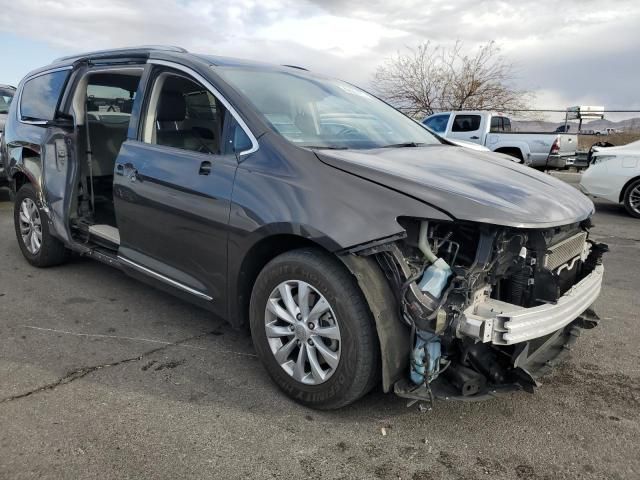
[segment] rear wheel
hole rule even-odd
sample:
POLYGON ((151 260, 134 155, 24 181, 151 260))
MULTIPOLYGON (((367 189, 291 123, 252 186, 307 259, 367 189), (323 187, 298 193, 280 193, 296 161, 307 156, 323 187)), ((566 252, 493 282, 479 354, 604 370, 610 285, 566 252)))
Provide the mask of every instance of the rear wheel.
POLYGON ((57 265, 64 262, 67 257, 67 250, 61 242, 50 234, 48 223, 38 203, 35 191, 31 184, 26 184, 21 187, 16 196, 14 208, 14 222, 17 239, 21 250, 28 262, 37 267, 47 267, 57 265))
POLYGON ((355 280, 338 260, 326 253, 312 249, 300 249, 280 255, 266 265, 256 280, 251 297, 250 314, 252 338, 259 357, 275 383, 291 397, 301 403, 314 408, 327 409, 339 408, 353 402, 368 392, 377 381, 379 369, 379 347, 369 308, 355 280))
POLYGON ((517 159, 522 163, 523 163, 523 156, 521 152, 518 148, 505 148, 503 149, 499 149, 495 151, 498 153, 502 153, 517 159))
POLYGON ((640 178, 628 186, 625 192, 624 197, 624 203, 625 207, 629 214, 637 218, 640 218, 640 178))

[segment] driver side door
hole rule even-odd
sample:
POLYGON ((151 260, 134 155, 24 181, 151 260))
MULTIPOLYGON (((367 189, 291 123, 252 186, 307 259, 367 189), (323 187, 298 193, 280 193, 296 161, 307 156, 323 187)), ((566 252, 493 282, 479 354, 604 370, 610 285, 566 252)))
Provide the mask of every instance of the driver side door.
POLYGON ((118 254, 123 265, 129 272, 170 288, 218 313, 226 311, 226 279, 228 226, 231 194, 237 163, 236 155, 227 146, 225 126, 232 120, 231 115, 214 93, 184 72, 165 67, 154 67, 147 106, 141 117, 142 129, 139 139, 130 139, 124 143, 116 161, 114 180, 114 200, 120 239, 118 254))

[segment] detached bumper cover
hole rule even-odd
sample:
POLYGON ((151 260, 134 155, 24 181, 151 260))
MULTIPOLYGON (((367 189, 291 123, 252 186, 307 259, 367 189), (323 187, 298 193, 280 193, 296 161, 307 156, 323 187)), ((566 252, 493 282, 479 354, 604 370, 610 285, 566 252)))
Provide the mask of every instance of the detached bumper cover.
POLYGON ((497 345, 510 345, 520 343, 547 335, 560 329, 572 322, 591 306, 599 295, 603 279, 604 269, 603 265, 597 265, 593 272, 576 284, 568 291, 554 304, 547 304, 530 308, 521 307, 489 298, 483 300, 467 309, 458 331, 464 335, 473 337, 485 343, 490 342, 497 345))

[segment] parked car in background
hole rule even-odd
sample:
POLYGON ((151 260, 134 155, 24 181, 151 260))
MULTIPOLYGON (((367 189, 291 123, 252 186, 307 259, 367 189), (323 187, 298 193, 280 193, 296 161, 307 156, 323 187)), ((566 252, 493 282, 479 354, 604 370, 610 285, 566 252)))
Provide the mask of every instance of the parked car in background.
POLYGON ((622 132, 618 129, 612 128, 603 128, 605 129, 595 130, 593 134, 596 135, 613 135, 622 132))
MULTIPOLYGON (((10 105, 15 93, 15 87, 8 85, 0 85, 0 147, 2 144, 2 139, 6 120, 10 105)), ((0 157, 0 187, 8 185, 7 178, 4 171, 4 166, 0 157)))
MULTIPOLYGON (((477 151, 490 152, 491 150, 486 147, 482 145, 470 142, 457 139, 452 139, 450 138, 445 140, 455 145, 477 151)), ((512 161, 518 163, 524 163, 521 159, 498 152, 494 152, 493 154, 501 157, 507 160, 512 161)))
POLYGON ((513 132, 510 119, 506 116, 495 112, 481 111, 457 111, 439 113, 426 117, 422 123, 438 134, 448 139, 468 141, 482 145, 493 151, 502 153, 518 158, 528 165, 538 168, 565 168, 567 158, 575 157, 575 152, 577 145, 577 138, 576 134, 561 133, 513 132))
POLYGON ((558 133, 568 133, 570 130, 571 129, 571 125, 567 125, 562 125, 556 128, 555 132, 558 133))
POLYGON ((628 213, 636 218, 640 218, 640 140, 623 146, 601 147, 593 146, 591 156, 591 163, 581 177, 580 187, 583 192, 590 195, 617 203, 623 203, 628 213))
POLYGON ((315 408, 337 408, 355 401, 377 385, 410 399, 430 401, 433 395, 470 400, 491 399, 497 391, 532 390, 549 367, 575 341, 580 329, 594 325, 589 308, 602 288, 604 246, 588 238, 594 204, 578 190, 557 179, 489 153, 452 146, 384 102, 353 85, 296 68, 192 53, 175 47, 122 49, 66 57, 28 74, 19 87, 18 101, 12 102, 2 151, 15 194, 14 220, 17 243, 26 261, 39 268, 63 263, 71 250, 100 261, 212 311, 238 327, 249 327, 258 357, 276 384, 296 401, 315 408))
POLYGON ((581 135, 595 135, 595 130, 591 129, 583 129, 579 131, 580 136, 581 135))
POLYGON ((447 139, 448 142, 455 145, 477 151, 481 151, 488 152, 491 150, 482 145, 467 141, 460 140, 456 139, 447 139))

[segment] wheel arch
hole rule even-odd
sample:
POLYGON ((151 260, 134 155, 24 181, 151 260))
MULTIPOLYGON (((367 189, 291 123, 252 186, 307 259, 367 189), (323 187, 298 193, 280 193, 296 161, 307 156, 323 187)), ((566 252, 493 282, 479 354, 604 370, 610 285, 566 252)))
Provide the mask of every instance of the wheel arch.
POLYGON ((12 175, 14 193, 15 192, 19 191, 22 186, 28 183, 33 184, 33 181, 22 171, 17 171, 12 175))
POLYGON ((15 194, 24 184, 29 183, 33 185, 39 195, 41 188, 41 183, 40 185, 42 167, 41 162, 40 153, 35 150, 25 146, 21 148, 16 158, 9 162, 9 176, 12 181, 12 190, 15 194))
POLYGON ((411 345, 411 331, 400 319, 396 298, 387 279, 375 260, 370 256, 365 257, 351 254, 338 256, 355 278, 370 308, 374 322, 379 342, 383 391, 386 393, 392 390, 395 383, 407 374, 411 345))
MULTIPOLYGON (((371 312, 379 343, 380 352, 383 390, 387 392, 392 390, 394 383, 406 374, 410 349, 410 331, 402 322, 399 316, 396 299, 386 278, 374 259, 370 257, 359 256, 352 254, 343 254, 335 256, 354 277, 365 298, 371 312)), ((332 254, 333 252, 318 242, 302 236, 291 234, 277 234, 263 238, 252 246, 244 257, 236 282, 236 296, 231 293, 230 297, 237 300, 230 304, 230 322, 238 327, 248 325, 249 313, 249 303, 255 279, 269 261, 286 252, 306 247, 311 247, 332 254)))
POLYGON ((236 275, 230 274, 229 278, 233 279, 233 283, 230 287, 229 320, 232 325, 239 327, 248 325, 249 315, 249 304, 255 280, 266 264, 277 256, 289 251, 306 247, 314 247, 329 253, 329 250, 316 241, 304 236, 288 233, 278 233, 261 238, 250 247, 244 256, 236 275))
POLYGON ((498 153, 502 153, 508 155, 516 157, 514 158, 519 158, 520 160, 524 160, 524 153, 521 147, 513 146, 508 147, 504 146, 505 147, 500 147, 494 150, 494 152, 498 153), (513 153, 515 153, 518 155, 513 155, 513 153))
POLYGON ((621 204, 624 200, 627 191, 630 186, 635 182, 639 180, 640 180, 640 175, 637 175, 626 182, 624 186, 622 188, 619 195, 619 201, 621 204))

